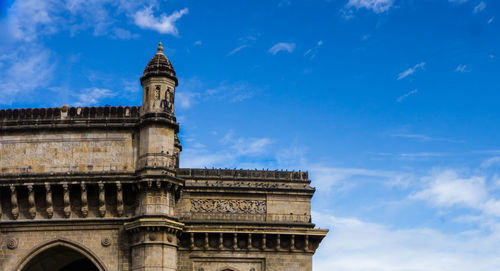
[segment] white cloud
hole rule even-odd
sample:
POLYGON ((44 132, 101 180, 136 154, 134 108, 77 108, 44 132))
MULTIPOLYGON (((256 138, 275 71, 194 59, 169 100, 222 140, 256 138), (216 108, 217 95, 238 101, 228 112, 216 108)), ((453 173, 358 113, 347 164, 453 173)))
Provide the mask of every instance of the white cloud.
POLYGON ((388 11, 393 5, 394 4, 394 0, 349 0, 349 1, 346 5, 347 8, 351 8, 353 7, 357 9, 359 9, 363 8, 371 10, 376 13, 380 13, 388 11))
POLYGON ((193 45, 196 46, 201 46, 202 45, 202 41, 200 40, 196 40, 198 41, 195 41, 193 45))
POLYGON ((112 91, 108 89, 102 88, 98 88, 94 87, 92 88, 87 88, 83 90, 78 94, 76 94, 77 99, 79 100, 73 104, 76 106, 86 106, 97 105, 103 99, 113 97, 117 95, 112 91))
POLYGON ((485 234, 480 232, 459 232, 455 234, 450 234, 427 228, 396 228, 382 224, 372 223, 353 217, 337 217, 323 211, 312 211, 313 222, 321 228, 331 229, 314 256, 313 271, 328 271, 332 270, 351 271, 362 271, 366 270, 375 271, 441 271, 445 270, 464 271, 476 270, 487 271, 500 270, 500 257, 497 252, 500 248, 500 244, 496 235, 498 231, 485 234))
POLYGON ((486 8, 486 3, 483 1, 482 0, 479 4, 474 7, 473 12, 475 14, 476 14, 482 11, 486 8))
POLYGON ((83 30, 92 29, 94 35, 102 35, 111 34, 111 37, 129 39, 138 36, 127 30, 116 26, 120 16, 131 17, 137 10, 140 7, 152 1, 150 0, 129 1, 93 0, 49 0, 45 1, 31 0, 16 0, 8 10, 7 16, 7 20, 10 36, 16 40, 28 41, 32 41, 37 39, 41 36, 51 35, 63 31, 68 31, 73 35, 83 30))
POLYGON ((492 17, 488 20, 488 24, 491 24, 494 20, 496 18, 492 17))
POLYGON ((410 91, 409 92, 404 94, 404 95, 401 96, 396 99, 397 102, 400 103, 405 99, 411 95, 415 94, 419 91, 416 89, 410 91))
POLYGON ((472 70, 468 69, 467 65, 458 65, 455 70, 456 70, 456 72, 462 73, 469 72, 472 70))
POLYGON ((397 80, 401 80, 414 73, 419 69, 423 69, 426 63, 425 62, 421 62, 410 68, 398 74, 397 80))
POLYGON ((296 46, 295 43, 293 43, 279 42, 271 47, 268 51, 269 54, 275 55, 279 52, 282 51, 286 52, 291 53, 294 51, 296 46))
POLYGON ((152 7, 150 6, 136 12, 133 17, 134 17, 135 24, 142 28, 154 30, 162 34, 171 34, 177 36, 179 31, 174 23, 184 15, 188 13, 188 9, 186 8, 176 11, 169 15, 161 14, 159 18, 155 17, 153 13, 152 7))
POLYGON ((426 185, 425 189, 411 195, 411 198, 428 200, 430 202, 434 205, 440 207, 446 207, 459 206, 480 209, 482 205, 489 196, 485 187, 485 177, 475 176, 467 178, 459 177, 456 171, 452 170, 444 170, 436 172, 430 176, 422 178, 426 185))

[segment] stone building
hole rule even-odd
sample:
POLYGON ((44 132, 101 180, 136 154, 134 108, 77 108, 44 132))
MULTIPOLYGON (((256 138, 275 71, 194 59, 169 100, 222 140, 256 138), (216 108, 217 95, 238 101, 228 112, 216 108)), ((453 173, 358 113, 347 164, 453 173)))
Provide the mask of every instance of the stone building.
POLYGON ((157 52, 148 63, 140 80, 143 90, 142 106, 75 107, 16 109, 0 109, 0 271, 78 271, 82 270, 117 271, 232 271, 291 271, 312 269, 312 256, 327 231, 316 229, 311 222, 310 203, 315 189, 311 187, 307 172, 179 168, 179 158, 182 148, 177 135, 179 128, 174 112, 174 93, 179 80, 160 43, 157 52))

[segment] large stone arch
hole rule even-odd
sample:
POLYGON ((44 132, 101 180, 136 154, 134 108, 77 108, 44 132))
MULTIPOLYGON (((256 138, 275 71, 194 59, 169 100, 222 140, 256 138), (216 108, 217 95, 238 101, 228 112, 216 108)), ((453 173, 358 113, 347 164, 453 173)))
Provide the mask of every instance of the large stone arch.
POLYGON ((233 267, 232 267, 227 266, 223 267, 217 270, 220 271, 240 271, 238 270, 237 269, 233 267))
POLYGON ((75 243, 75 242, 63 239, 56 239, 44 243, 34 248, 24 257, 18 262, 14 271, 25 271, 30 268, 33 260, 37 259, 37 257, 53 250, 59 250, 64 249, 73 255, 81 255, 81 259, 87 259, 95 266, 98 271, 107 271, 107 270, 101 260, 93 253, 87 248, 80 244, 75 243))

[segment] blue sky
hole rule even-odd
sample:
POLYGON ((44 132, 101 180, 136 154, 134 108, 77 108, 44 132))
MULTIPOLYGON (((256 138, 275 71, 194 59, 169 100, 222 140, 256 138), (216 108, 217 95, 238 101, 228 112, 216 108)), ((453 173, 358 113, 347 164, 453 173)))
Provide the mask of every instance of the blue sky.
POLYGON ((176 95, 176 114, 181 125, 182 154, 181 167, 202 167, 258 168, 308 170, 317 192, 313 201, 313 220, 319 227, 332 229, 315 257, 314 271, 339 270, 500 270, 500 142, 499 72, 500 64, 500 2, 491 0, 343 0, 317 1, 282 0, 272 1, 174 1, 19 0, 0 2, 0 108, 55 107, 63 105, 139 105, 141 100, 139 80, 142 70, 155 52, 158 41, 162 41, 180 79, 176 95))

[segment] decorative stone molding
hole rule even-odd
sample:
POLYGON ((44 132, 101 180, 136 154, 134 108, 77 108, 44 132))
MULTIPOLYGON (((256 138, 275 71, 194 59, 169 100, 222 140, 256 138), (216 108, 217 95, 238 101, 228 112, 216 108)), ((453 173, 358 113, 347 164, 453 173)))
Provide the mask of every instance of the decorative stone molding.
POLYGON ((244 214, 265 214, 267 210, 266 200, 240 200, 232 199, 228 200, 222 199, 191 199, 191 212, 196 213, 221 213, 244 214))
POLYGON ((179 249, 213 251, 229 250, 227 251, 279 251, 302 252, 314 252, 318 247, 320 242, 326 235, 327 231, 323 230, 318 230, 322 232, 315 231, 315 235, 308 235, 307 233, 295 234, 267 233, 221 232, 185 232, 180 236, 179 249))

